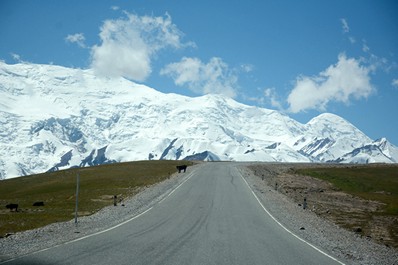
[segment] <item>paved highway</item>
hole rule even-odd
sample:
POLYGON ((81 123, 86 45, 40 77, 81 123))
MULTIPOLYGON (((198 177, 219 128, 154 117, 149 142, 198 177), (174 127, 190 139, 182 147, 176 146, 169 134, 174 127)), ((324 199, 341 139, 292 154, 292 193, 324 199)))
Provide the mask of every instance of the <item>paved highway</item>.
POLYGON ((236 168, 233 163, 221 163, 206 163, 184 174, 189 174, 189 178, 168 196, 148 211, 134 219, 126 223, 108 231, 39 252, 5 263, 6 264, 39 264, 43 265, 70 264, 104 264, 108 265, 129 264, 229 264, 293 264, 298 265, 321 264, 326 265, 339 263, 298 239, 285 230, 266 213, 236 168))

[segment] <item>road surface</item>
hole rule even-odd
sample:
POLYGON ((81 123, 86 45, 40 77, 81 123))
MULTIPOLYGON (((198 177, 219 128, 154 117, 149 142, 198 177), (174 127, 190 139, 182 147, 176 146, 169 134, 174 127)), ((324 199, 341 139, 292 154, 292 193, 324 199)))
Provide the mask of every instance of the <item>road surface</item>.
POLYGON ((190 177, 163 200, 145 213, 126 223, 108 231, 32 254, 4 263, 9 264, 53 265, 78 264, 116 265, 121 264, 201 264, 276 264, 315 265, 341 264, 295 237, 284 229, 267 214, 233 163, 216 162, 218 163, 206 163, 193 170, 186 170, 190 177))

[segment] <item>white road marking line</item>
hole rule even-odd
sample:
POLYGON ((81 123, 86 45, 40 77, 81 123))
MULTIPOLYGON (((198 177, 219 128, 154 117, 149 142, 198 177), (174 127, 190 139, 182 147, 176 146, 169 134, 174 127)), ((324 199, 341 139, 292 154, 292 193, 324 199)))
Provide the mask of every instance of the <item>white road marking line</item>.
POLYGON ((157 203, 159 204, 161 203, 170 196, 179 188, 193 176, 193 173, 191 173, 188 178, 187 178, 175 188, 167 195, 160 201, 157 203))
POLYGON ((286 231, 290 234, 295 237, 299 240, 305 243, 322 254, 328 257, 342 265, 346 265, 344 263, 331 256, 318 248, 312 244, 301 238, 292 232, 288 229, 282 224, 267 210, 254 192, 249 185, 247 181, 243 178, 242 174, 241 173, 241 177, 244 181, 250 190, 253 195, 261 206, 264 211, 280 226, 286 231))
MULTIPOLYGON (((125 221, 107 229, 91 234, 75 239, 71 241, 65 242, 58 245, 53 246, 33 252, 4 261, 0 261, 0 264, 3 264, 20 259, 27 256, 36 254, 55 248, 82 240, 90 237, 104 233, 110 231, 127 223, 143 215, 153 209, 154 205, 143 212, 125 221)), ((156 204, 159 204, 164 201, 164 200, 170 196, 179 188, 192 177, 194 172, 192 172, 189 176, 188 178, 187 178, 175 188, 166 196, 160 201, 156 204)))
POLYGON ((143 212, 125 221, 107 229, 91 234, 66 242, 60 244, 36 251, 20 256, 4 261, 0 262, 0 264, 2 264, 17 260, 23 258, 27 256, 36 254, 55 248, 66 245, 97 235, 107 232, 125 224, 143 215, 152 209, 154 207, 149 208, 143 212))
POLYGON ((151 207, 149 208, 143 212, 125 221, 107 229, 101 231, 88 235, 73 240, 60 245, 66 245, 70 243, 76 242, 90 237, 104 233, 110 231, 127 223, 134 220, 135 219, 143 215, 153 209, 153 207, 151 207))

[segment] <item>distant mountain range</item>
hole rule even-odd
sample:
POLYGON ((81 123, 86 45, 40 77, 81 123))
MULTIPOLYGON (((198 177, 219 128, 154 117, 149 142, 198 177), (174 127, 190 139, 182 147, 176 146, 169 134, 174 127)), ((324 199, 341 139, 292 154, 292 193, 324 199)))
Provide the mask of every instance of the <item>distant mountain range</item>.
POLYGON ((315 162, 362 163, 396 163, 398 159, 398 148, 383 138, 374 141, 346 120, 334 114, 324 113, 314 118, 306 124, 302 124, 282 113, 274 110, 245 105, 220 95, 207 95, 193 98, 174 94, 165 94, 122 78, 104 78, 96 76, 91 70, 72 69, 53 65, 23 64, 8 65, 0 61, 0 179, 8 178, 74 167, 82 167, 117 162, 154 159, 171 159, 247 161, 315 162))

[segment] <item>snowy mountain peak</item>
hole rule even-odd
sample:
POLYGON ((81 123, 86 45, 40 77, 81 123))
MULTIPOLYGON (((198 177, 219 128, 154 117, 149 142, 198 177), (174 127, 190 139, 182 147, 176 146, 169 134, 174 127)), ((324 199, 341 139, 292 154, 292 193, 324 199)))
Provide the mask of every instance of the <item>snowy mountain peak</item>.
POLYGON ((353 125, 349 122, 343 118, 337 115, 330 113, 323 113, 312 119, 307 123, 307 125, 313 128, 318 130, 322 133, 332 133, 338 129, 338 131, 353 131, 353 130, 357 131, 358 129, 353 125))
POLYGON ((74 166, 88 166, 106 163, 151 159, 182 159, 301 162, 321 161, 360 162, 398 162, 398 150, 385 139, 374 142, 349 122, 334 114, 326 113, 316 117, 306 124, 302 124, 277 111, 245 105, 221 95, 207 95, 193 98, 174 94, 164 94, 146 86, 137 84, 123 78, 99 78, 90 70, 74 69, 50 65, 22 64, 8 65, 0 61, 0 179, 67 168, 74 166))
POLYGON ((315 117, 308 122, 309 124, 316 123, 324 122, 333 123, 337 123, 335 124, 342 123, 350 123, 343 118, 337 115, 330 113, 323 113, 315 117))
POLYGON ((307 127, 308 126, 319 135, 325 138, 329 138, 334 140, 343 137, 343 138, 347 136, 351 139, 352 136, 355 136, 359 142, 371 142, 371 139, 358 129, 352 124, 343 118, 337 115, 329 113, 323 113, 314 118, 307 123, 307 127))
POLYGON ((398 163, 398 159, 397 161, 398 155, 398 148, 393 145, 385 138, 381 138, 373 142, 374 145, 378 147, 383 154, 384 155, 388 158, 386 162, 391 162, 388 160, 390 160, 395 163, 398 163))

